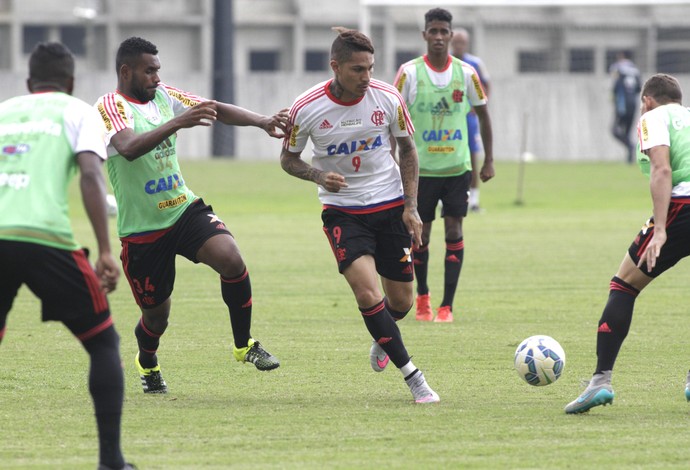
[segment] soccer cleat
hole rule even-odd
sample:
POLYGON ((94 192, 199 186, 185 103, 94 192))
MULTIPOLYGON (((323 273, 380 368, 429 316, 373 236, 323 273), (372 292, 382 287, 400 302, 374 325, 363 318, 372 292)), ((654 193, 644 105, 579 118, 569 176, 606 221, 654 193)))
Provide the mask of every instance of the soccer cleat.
POLYGON ((124 466, 120 468, 116 468, 108 466, 100 463, 97 470, 137 470, 137 467, 133 464, 129 463, 125 463, 125 465, 124 466))
POLYGON ((139 354, 137 353, 135 360, 135 364, 140 375, 142 385, 144 393, 148 393, 163 394, 167 393, 167 385, 161 374, 161 369, 159 364, 152 368, 143 368, 139 362, 139 354))
POLYGON ((233 347, 233 357, 239 362, 248 362, 253 363, 258 370, 265 371, 274 369, 279 367, 280 364, 278 359, 264 349, 259 342, 251 338, 248 340, 248 347, 240 348, 233 347))
POLYGON ((595 406, 612 404, 614 397, 614 393, 610 385, 604 384, 605 385, 592 386, 588 386, 582 394, 577 399, 570 403, 565 408, 565 412, 569 414, 585 413, 595 406))
POLYGON ((433 322, 453 322, 453 316, 452 311, 450 306, 442 306, 438 308, 436 317, 433 322))
POLYGON ((437 403, 441 400, 437 393, 432 390, 426 381, 422 372, 418 370, 412 374, 413 375, 405 380, 410 389, 416 403, 421 404, 437 403))
POLYGON ((690 385, 687 385, 685 391, 685 396, 687 401, 690 401, 690 385))
POLYGON ((376 372, 381 372, 385 369, 388 364, 390 360, 389 356, 387 354, 376 341, 373 341, 370 351, 370 362, 372 369, 376 372))
POLYGON ((431 307, 430 297, 429 293, 421 295, 417 295, 416 302, 416 321, 432 321, 434 317, 431 307))

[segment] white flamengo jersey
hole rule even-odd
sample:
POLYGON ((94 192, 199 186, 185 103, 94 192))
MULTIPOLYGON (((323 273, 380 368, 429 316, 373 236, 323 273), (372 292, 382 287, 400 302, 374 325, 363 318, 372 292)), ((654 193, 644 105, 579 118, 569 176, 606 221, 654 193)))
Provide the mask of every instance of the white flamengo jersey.
POLYGON ((305 148, 309 137, 312 142, 312 166, 322 171, 339 173, 344 176, 347 187, 334 194, 318 185, 318 195, 322 204, 355 213, 374 212, 403 203, 403 189, 399 168, 391 154, 390 138, 410 136, 414 130, 407 108, 401 96, 393 86, 381 81, 372 79, 364 96, 352 102, 342 102, 329 91, 332 80, 320 83, 311 88, 296 99, 290 110, 291 131, 283 145, 289 152, 300 154, 305 148))

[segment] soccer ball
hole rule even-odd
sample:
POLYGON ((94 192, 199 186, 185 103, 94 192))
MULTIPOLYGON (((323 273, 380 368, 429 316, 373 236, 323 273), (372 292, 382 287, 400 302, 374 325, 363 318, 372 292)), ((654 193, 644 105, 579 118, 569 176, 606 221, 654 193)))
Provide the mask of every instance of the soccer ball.
POLYGON ((515 351, 514 362, 515 368, 519 376, 529 384, 535 386, 541 386, 548 385, 556 381, 561 375, 565 366, 566 357, 564 351, 558 342, 549 336, 541 335, 536 335, 528 338, 521 342, 515 351))

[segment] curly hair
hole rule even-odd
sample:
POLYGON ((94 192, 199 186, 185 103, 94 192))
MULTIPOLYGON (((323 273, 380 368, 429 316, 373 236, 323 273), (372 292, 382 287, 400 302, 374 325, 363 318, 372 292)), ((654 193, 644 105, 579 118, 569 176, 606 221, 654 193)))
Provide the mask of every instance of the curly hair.
POLYGON ((339 33, 332 45, 331 50, 331 59, 340 62, 345 62, 350 59, 353 52, 368 52, 374 55, 374 48, 370 39, 364 34, 356 30, 339 27, 334 27, 331 29, 339 33))
POLYGON ((434 8, 426 12, 425 17, 425 29, 431 21, 437 21, 446 22, 452 25, 452 14, 448 11, 444 9, 440 8, 434 8))
POLYGON ((119 47, 116 56, 116 70, 117 74, 124 63, 131 67, 141 54, 147 54, 158 55, 158 48, 152 43, 140 37, 130 37, 122 42, 119 47))

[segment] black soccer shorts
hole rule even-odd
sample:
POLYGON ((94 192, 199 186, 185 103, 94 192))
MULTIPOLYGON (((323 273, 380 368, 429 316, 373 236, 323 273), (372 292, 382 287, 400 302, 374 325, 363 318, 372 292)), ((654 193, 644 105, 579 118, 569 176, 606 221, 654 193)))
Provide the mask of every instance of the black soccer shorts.
POLYGON ((440 200, 442 203, 442 209, 441 216, 464 217, 467 215, 469 202, 469 193, 471 178, 471 172, 469 171, 458 176, 446 177, 419 177, 418 192, 418 210, 421 220, 425 223, 432 222, 435 218, 436 208, 440 200))
POLYGON ((231 234, 223 222, 213 211, 212 207, 204 203, 202 199, 198 199, 190 205, 172 227, 143 235, 121 238, 122 246, 121 258, 124 272, 130 284, 131 289, 137 303, 142 308, 153 308, 163 303, 172 294, 175 278, 175 257, 179 254, 195 263, 199 262, 195 255, 208 239, 218 234, 231 234))
POLYGON ((337 261, 340 274, 353 262, 361 256, 370 255, 374 257, 377 271, 383 277, 394 281, 411 282, 414 278, 411 253, 412 239, 402 219, 403 205, 394 208, 367 214, 355 214, 332 208, 326 208, 322 213, 323 228, 337 261))
POLYGON ((24 283, 41 300, 43 321, 60 321, 68 325, 79 339, 85 340, 110 326, 112 322, 107 298, 100 288, 100 282, 83 249, 70 251, 27 242, 0 240, 0 329, 4 328, 7 316, 20 287, 24 283))
MULTIPOLYGON (((690 254, 690 206, 689 201, 684 203, 672 201, 669 206, 667 218, 667 240, 661 250, 660 255, 653 270, 649 273, 644 264, 642 268, 646 275, 655 278, 673 266, 679 261, 690 254)), ((646 222, 628 249, 629 254, 635 264, 639 262, 641 254, 652 238, 654 231, 654 220, 652 216, 646 222)))

